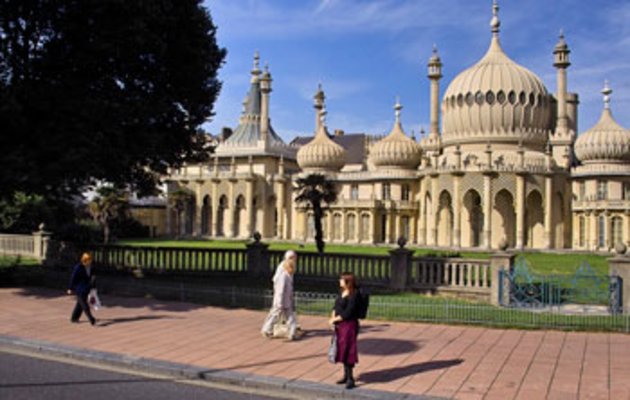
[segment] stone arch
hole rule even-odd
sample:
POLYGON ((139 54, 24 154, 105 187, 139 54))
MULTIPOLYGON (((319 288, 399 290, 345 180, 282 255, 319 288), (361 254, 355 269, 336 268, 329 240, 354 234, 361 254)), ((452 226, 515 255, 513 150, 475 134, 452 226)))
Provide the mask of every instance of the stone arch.
POLYGON ((463 200, 463 204, 464 206, 462 210, 463 215, 461 221, 461 243, 463 247, 479 247, 482 243, 482 237, 484 217, 481 197, 477 191, 472 188, 465 193, 463 200))
POLYGON ((185 215, 184 228, 184 235, 192 235, 194 228, 194 223, 196 212, 196 200, 194 196, 190 196, 190 197, 186 202, 184 206, 185 210, 184 215, 185 215))
POLYGON ((245 228, 241 224, 247 220, 247 215, 246 204, 245 199, 243 195, 239 195, 235 201, 235 205, 233 227, 234 237, 238 237, 242 236, 245 232, 245 228))
POLYGON ((201 235, 212 235, 212 201, 210 195, 205 195, 202 202, 201 215, 201 235))
POLYGON ((493 248, 498 248, 503 238, 506 239, 509 247, 515 247, 515 237, 516 239, 515 224, 516 218, 514 206, 514 197, 508 190, 502 189, 495 195, 494 206, 492 212, 491 242, 493 248))
POLYGON ((217 229, 216 236, 225 236, 225 219, 226 211, 228 208, 228 200, 226 195, 222 195, 219 199, 217 214, 217 229))
POLYGON ((532 190, 527 197, 525 211, 525 246, 531 248, 544 248, 545 244, 544 231, 544 223, 543 200, 541 194, 536 190, 532 190))
POLYGON ((445 190, 440 193, 438 206, 437 219, 438 233, 437 242, 438 246, 452 246, 453 226, 453 214, 452 199, 450 193, 445 190))

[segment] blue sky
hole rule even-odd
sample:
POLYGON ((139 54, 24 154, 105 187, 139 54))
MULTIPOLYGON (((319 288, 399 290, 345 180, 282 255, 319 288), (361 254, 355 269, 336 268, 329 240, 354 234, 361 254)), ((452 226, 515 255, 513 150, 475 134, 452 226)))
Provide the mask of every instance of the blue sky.
MULTIPOLYGON (((271 98, 271 118, 274 129, 287 141, 299 134, 311 134, 314 129, 313 96, 320 81, 327 96, 327 124, 330 129, 379 134, 390 132, 394 118, 393 106, 398 95, 403 106, 402 121, 407 134, 429 126, 429 87, 426 64, 436 43, 444 66, 440 89, 441 96, 453 78, 481 58, 486 51, 490 41, 491 0, 207 0, 207 5, 218 28, 218 43, 229 50, 226 61, 219 74, 224 86, 215 107, 216 114, 205 128, 216 135, 223 126, 235 127, 242 108, 241 103, 248 89, 253 52, 259 50, 262 64, 268 63, 273 80, 271 98)), ((502 47, 512 59, 537 74, 552 93, 557 89, 552 51, 562 28, 571 50, 571 66, 568 71, 568 91, 580 93, 579 133, 595 124, 602 110, 601 88, 607 78, 613 90, 612 99, 613 115, 622 126, 630 129, 630 0, 499 0, 502 47)))

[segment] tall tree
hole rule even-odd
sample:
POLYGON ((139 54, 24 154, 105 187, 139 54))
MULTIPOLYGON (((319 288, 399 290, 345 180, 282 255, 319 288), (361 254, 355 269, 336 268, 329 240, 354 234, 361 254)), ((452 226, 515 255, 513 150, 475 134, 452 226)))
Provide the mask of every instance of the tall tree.
POLYGON ((92 218, 103 228, 103 236, 105 245, 110 242, 111 224, 115 219, 125 217, 129 209, 129 201, 127 192, 121 190, 110 186, 103 186, 97 189, 97 195, 88 205, 88 209, 92 218))
POLYGON ((227 52, 216 44, 216 28, 209 13, 200 0, 2 0, 0 6, 0 144, 3 153, 0 159, 0 196, 10 197, 16 191, 62 198, 75 194, 97 181, 105 181, 117 186, 126 186, 143 194, 153 191, 161 173, 207 151, 207 142, 198 128, 213 115, 213 105, 221 86, 216 76, 227 52))
POLYGON ((315 239, 317 248, 319 253, 323 253, 325 245, 323 238, 322 222, 321 222, 325 208, 336 201, 337 197, 337 192, 334 183, 325 176, 320 174, 311 174, 296 180, 297 191, 296 202, 304 204, 307 209, 312 208, 314 215, 315 239))

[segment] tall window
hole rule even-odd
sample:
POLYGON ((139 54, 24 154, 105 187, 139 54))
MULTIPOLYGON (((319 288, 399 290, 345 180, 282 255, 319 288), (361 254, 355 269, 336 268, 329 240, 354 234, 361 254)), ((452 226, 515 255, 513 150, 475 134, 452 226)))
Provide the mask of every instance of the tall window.
POLYGON ((333 219, 333 236, 334 240, 341 240, 341 221, 342 219, 341 214, 334 214, 333 219))
POLYGON ((401 219, 401 235, 409 241, 410 237, 410 218, 407 216, 403 216, 401 219))
POLYGON ((309 214, 307 218, 308 223, 307 228, 307 238, 311 239, 314 238, 315 234, 314 220, 314 216, 313 214, 309 214))
POLYGON ((368 241, 370 238, 370 216, 367 214, 363 214, 361 217, 361 240, 364 241, 368 241))
POLYGON ((608 186, 606 181, 598 181, 597 184, 597 200, 606 200, 608 196, 608 186))
POLYGON ((347 218, 347 239, 352 241, 356 240, 356 218, 354 214, 349 214, 347 218))
POLYGON ((585 223, 585 217, 580 215, 579 220, 579 243, 578 243, 580 247, 583 247, 585 243, 585 234, 586 230, 585 223))
POLYGON ((599 216, 598 221, 598 246, 601 250, 601 248, 605 248, 606 244, 605 239, 606 239, 605 232, 606 228, 605 217, 603 216, 599 216))
POLYGON ((401 188, 401 200, 404 201, 409 201, 410 195, 410 186, 407 184, 403 184, 401 188))
POLYGON ((390 183, 383 183, 382 186, 382 200, 390 200, 391 198, 391 187, 390 183))
POLYGON ((623 200, 630 200, 630 182, 624 182, 623 185, 623 190, 622 197, 623 195, 623 200))
POLYGON ((612 246, 616 246, 619 243, 623 243, 623 226, 622 228, 623 223, 622 218, 618 216, 612 218, 612 246))
POLYGON ((359 196, 359 188, 357 184, 353 184, 352 186, 351 184, 350 195, 350 199, 353 200, 358 200, 359 196))
POLYGON ((581 201, 585 200, 585 182, 581 181, 583 182, 579 182, 579 200, 581 201))

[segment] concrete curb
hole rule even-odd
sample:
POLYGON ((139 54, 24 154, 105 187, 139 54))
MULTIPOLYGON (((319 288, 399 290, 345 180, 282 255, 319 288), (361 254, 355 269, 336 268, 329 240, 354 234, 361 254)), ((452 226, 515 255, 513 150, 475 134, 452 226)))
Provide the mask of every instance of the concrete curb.
POLYGON ((293 380, 249 374, 233 371, 217 369, 214 370, 200 367, 146 358, 80 348, 45 341, 26 339, 5 335, 0 335, 0 349, 12 349, 96 363, 104 365, 123 368, 173 377, 194 380, 202 380, 218 384, 254 390, 258 389, 271 392, 291 393, 300 398, 318 399, 397 400, 439 400, 440 398, 357 388, 350 391, 338 386, 300 380, 293 380))

